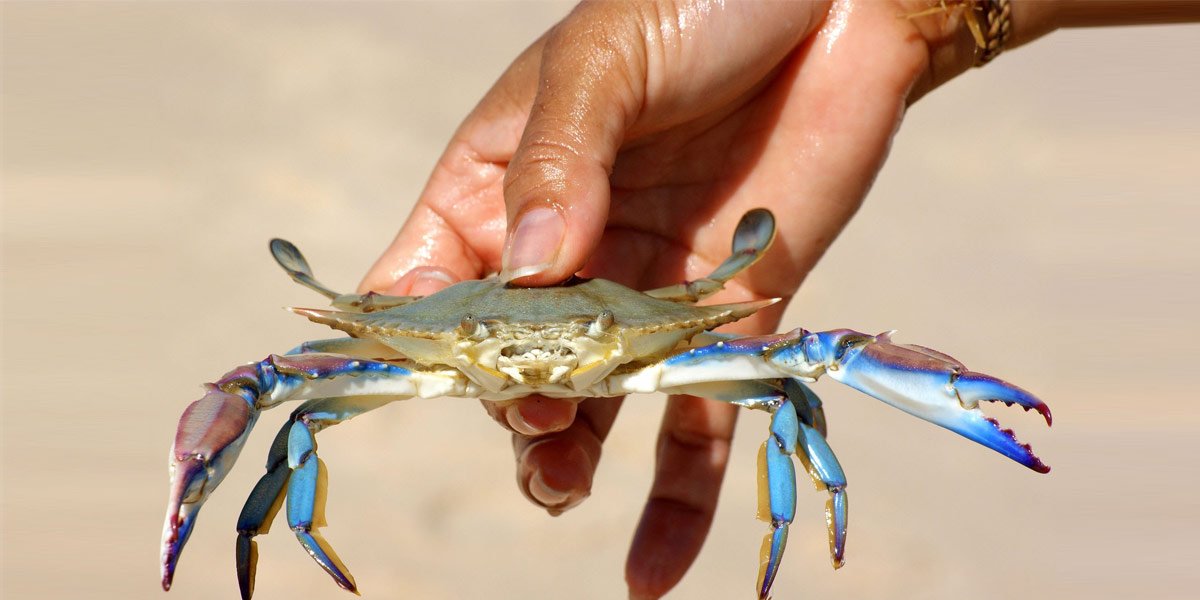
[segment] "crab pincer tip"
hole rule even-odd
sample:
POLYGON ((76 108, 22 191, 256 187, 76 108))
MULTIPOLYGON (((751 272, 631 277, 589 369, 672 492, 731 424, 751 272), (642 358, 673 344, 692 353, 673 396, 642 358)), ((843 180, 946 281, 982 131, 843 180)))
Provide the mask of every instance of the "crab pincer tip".
POLYGON ((179 528, 176 526, 171 528, 171 535, 163 541, 161 573, 161 584, 164 591, 169 591, 171 587, 175 570, 182 545, 178 543, 179 537, 179 528))
POLYGON ((984 417, 983 421, 989 424, 993 433, 998 433, 1000 437, 998 441, 1003 439, 1005 443, 997 444, 982 440, 976 440, 1003 454, 1036 472, 1044 474, 1050 472, 1050 467, 1041 461, 1033 452, 1030 444, 1019 442, 1011 429, 1002 428, 996 420, 989 417, 984 417))
POLYGON ((183 548, 187 543, 196 521, 202 500, 198 502, 186 502, 195 492, 197 487, 202 487, 207 480, 207 467, 204 461, 195 457, 181 458, 177 456, 173 459, 172 472, 172 479, 161 543, 161 564, 162 586, 165 591, 170 589, 177 564, 183 548))
MULTIPOLYGON (((162 544, 161 584, 164 591, 169 591, 171 587, 175 570, 182 547, 186 540, 190 523, 181 524, 177 521, 168 524, 162 544)), ((179 518, 170 514, 169 519, 173 517, 179 518)))

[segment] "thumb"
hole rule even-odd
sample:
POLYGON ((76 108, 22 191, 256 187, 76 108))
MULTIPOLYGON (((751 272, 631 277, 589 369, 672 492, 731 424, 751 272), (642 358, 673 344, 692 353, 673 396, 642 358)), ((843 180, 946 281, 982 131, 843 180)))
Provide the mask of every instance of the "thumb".
POLYGON ((550 33, 543 51, 538 90, 522 139, 507 168, 504 185, 509 230, 504 248, 502 278, 523 285, 549 285, 562 281, 581 269, 599 242, 608 216, 610 194, 608 177, 628 124, 634 119, 644 94, 645 48, 636 9, 625 3, 583 3, 550 33))

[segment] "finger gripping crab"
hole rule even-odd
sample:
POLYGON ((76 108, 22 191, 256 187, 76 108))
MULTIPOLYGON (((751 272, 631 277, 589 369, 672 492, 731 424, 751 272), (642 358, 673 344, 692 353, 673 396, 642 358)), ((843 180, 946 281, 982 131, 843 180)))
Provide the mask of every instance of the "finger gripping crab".
POLYGON ((396 400, 450 396, 505 402, 534 393, 570 399, 657 391, 702 396, 770 413, 769 435, 760 451, 760 517, 771 524, 764 539, 757 590, 760 599, 768 596, 785 548, 796 501, 795 454, 816 484, 830 493, 826 514, 831 555, 835 568, 843 563, 847 520, 846 479, 828 443, 821 401, 804 385, 824 374, 909 413, 963 435, 1041 473, 1050 470, 1028 448, 978 408, 979 401, 998 401, 1038 411, 1051 423, 1049 407, 1026 391, 993 377, 968 370, 953 358, 928 348, 893 343, 888 333, 872 336, 845 329, 814 333, 799 328, 783 334, 743 337, 709 331, 751 314, 776 300, 705 306, 695 305, 760 258, 775 236, 772 213, 759 208, 744 215, 734 234, 732 255, 706 278, 641 293, 607 280, 573 278, 553 288, 520 288, 495 279, 462 282, 426 297, 338 294, 315 280, 305 258, 288 241, 272 240, 272 256, 294 280, 330 298, 336 310, 290 309, 311 320, 348 333, 351 337, 307 342, 290 352, 240 367, 205 388, 207 393, 184 411, 170 456, 171 486, 162 543, 162 585, 169 590, 179 556, 204 502, 230 470, 261 411, 292 399, 302 401, 276 436, 268 455, 266 472, 251 492, 237 523, 236 565, 243 599, 252 595, 257 558, 255 535, 266 532, 286 497, 287 523, 308 553, 346 590, 356 591, 354 580, 316 527, 323 524, 324 464, 318 459, 315 433, 396 400))

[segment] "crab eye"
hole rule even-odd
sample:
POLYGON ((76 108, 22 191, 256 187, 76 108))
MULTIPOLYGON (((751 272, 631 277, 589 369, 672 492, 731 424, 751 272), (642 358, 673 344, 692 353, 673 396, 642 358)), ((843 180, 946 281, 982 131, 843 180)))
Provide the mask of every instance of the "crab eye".
POLYGON ((606 330, 614 324, 615 320, 615 314, 610 310, 607 309, 600 312, 596 320, 596 325, 602 330, 606 330))
POLYGON ((481 340, 488 336, 488 332, 487 327, 476 317, 471 314, 465 314, 460 321, 460 330, 462 334, 472 339, 481 340))
POLYGON ((615 317, 612 311, 605 309, 600 312, 595 320, 588 326, 587 335, 594 338, 599 336, 613 325, 615 321, 615 317))

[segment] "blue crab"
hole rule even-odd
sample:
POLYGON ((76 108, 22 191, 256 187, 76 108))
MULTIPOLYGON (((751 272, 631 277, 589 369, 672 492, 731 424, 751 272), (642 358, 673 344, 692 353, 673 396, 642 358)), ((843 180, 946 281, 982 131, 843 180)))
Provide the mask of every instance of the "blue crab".
POLYGON ((330 298, 335 310, 289 309, 311 320, 348 333, 351 337, 306 342, 292 351, 235 369, 205 388, 207 393, 184 411, 170 456, 171 486, 162 543, 162 586, 169 589, 180 553, 194 527, 200 507, 232 467, 260 412, 289 400, 303 400, 280 430, 268 454, 267 470, 248 497, 237 524, 236 563, 242 598, 252 595, 257 559, 255 535, 265 533, 286 498, 287 523, 308 553, 344 589, 356 591, 354 579, 319 532, 325 476, 317 454, 315 433, 391 402, 414 397, 470 397, 501 403, 534 393, 567 399, 662 391, 702 396, 770 413, 769 436, 760 449, 760 517, 771 524, 763 542, 757 589, 760 599, 768 596, 784 553, 796 498, 795 455, 817 485, 829 492, 826 510, 830 551, 835 569, 843 564, 847 523, 846 477, 828 444, 821 400, 805 385, 823 374, 918 417, 954 431, 1041 473, 1050 470, 1029 449, 977 407, 980 401, 997 401, 1038 411, 1051 424, 1049 407, 1030 393, 994 377, 970 371, 952 357, 924 347, 893 343, 889 333, 869 335, 845 329, 814 333, 801 329, 775 335, 739 336, 711 332, 716 327, 747 316, 777 300, 706 306, 695 305, 763 256, 775 234, 775 222, 769 210, 747 212, 734 232, 731 256, 706 278, 642 293, 606 280, 573 278, 553 288, 522 288, 494 279, 461 282, 427 297, 338 294, 317 281, 305 259, 291 243, 276 239, 269 245, 274 258, 294 280, 330 298))

